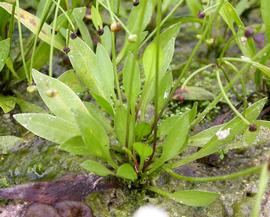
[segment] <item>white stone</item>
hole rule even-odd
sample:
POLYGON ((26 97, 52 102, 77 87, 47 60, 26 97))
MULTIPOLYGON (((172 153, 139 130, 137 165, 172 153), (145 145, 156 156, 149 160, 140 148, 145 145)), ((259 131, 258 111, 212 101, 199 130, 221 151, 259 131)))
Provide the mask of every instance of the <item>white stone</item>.
POLYGON ((162 209, 154 206, 152 205, 141 206, 134 214, 133 217, 169 217, 165 210, 162 209))

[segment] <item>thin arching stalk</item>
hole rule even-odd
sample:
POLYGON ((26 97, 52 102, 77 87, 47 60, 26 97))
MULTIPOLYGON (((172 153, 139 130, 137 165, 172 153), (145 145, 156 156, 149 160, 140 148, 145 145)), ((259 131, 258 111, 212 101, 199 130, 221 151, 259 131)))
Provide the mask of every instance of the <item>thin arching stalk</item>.
POLYGON ((49 76, 52 76, 53 72, 53 53, 54 49, 55 35, 56 26, 57 22, 57 18, 60 4, 61 0, 58 0, 57 3, 55 11, 53 24, 52 35, 50 45, 50 53, 49 70, 49 76))

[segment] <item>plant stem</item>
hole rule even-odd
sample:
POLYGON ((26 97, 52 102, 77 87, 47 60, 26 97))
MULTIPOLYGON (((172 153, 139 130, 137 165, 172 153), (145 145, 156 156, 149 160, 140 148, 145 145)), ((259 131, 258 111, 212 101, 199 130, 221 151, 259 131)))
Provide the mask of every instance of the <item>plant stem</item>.
MULTIPOLYGON (((112 37, 112 60, 114 72, 115 82, 116 87, 117 91, 117 94, 120 102, 122 105, 122 94, 120 88, 119 80, 119 76, 117 71, 116 56, 116 42, 115 33, 113 32, 111 33, 112 37)), ((115 20, 114 18, 112 9, 110 5, 110 1, 108 0, 107 1, 108 8, 111 18, 112 22, 116 21, 115 20)))
POLYGON ((99 0, 97 2, 102 5, 105 9, 109 11, 110 14, 111 12, 111 14, 114 18, 114 19, 118 21, 125 31, 130 35, 132 34, 128 28, 126 26, 118 17, 118 16, 113 13, 104 3, 99 0))
POLYGON ((256 217, 260 216, 261 204, 263 200, 263 197, 265 193, 267 186, 269 178, 268 165, 269 164, 265 163, 262 168, 259 183, 259 188, 258 192, 256 196, 255 206, 253 208, 252 212, 251 217, 256 217))
POLYGON ((12 39, 14 30, 15 14, 16 4, 15 1, 12 6, 12 10, 11 19, 9 25, 8 36, 6 37, 10 38, 10 52, 12 47, 12 45, 11 47, 12 43, 12 39))
MULTIPOLYGON (((212 110, 221 99, 223 95, 220 93, 207 107, 204 111, 199 114, 196 119, 192 122, 192 126, 194 126, 198 124, 205 116, 207 114, 212 110)), ((252 64, 248 63, 239 71, 238 72, 224 88, 225 92, 229 91, 229 90, 238 79, 248 70, 251 65, 252 64)), ((268 43, 265 47, 256 54, 252 59, 255 61, 260 58, 264 56, 264 54, 270 52, 270 43, 268 43)))
POLYGON ((207 69, 208 68, 212 67, 213 66, 215 65, 213 64, 209 64, 205 66, 200 68, 201 69, 199 69, 195 71, 183 82, 182 87, 183 89, 186 85, 187 87, 188 82, 195 76, 201 72, 207 69))
POLYGON ((19 0, 16 0, 16 4, 17 10, 16 8, 17 14, 18 23, 19 39, 21 53, 21 57, 23 62, 23 66, 25 74, 26 77, 29 84, 31 84, 31 81, 29 77, 31 77, 30 74, 28 74, 27 66, 26 65, 24 49, 23 42, 22 31, 21 26, 20 15, 21 17, 20 10, 19 0))
MULTIPOLYGON (((213 23, 216 19, 221 8, 224 2, 224 0, 221 0, 218 7, 217 8, 213 17, 211 17, 210 21, 208 21, 206 25, 203 33, 202 36, 196 45, 193 49, 191 54, 188 59, 180 75, 177 79, 172 89, 161 110, 160 109, 158 120, 162 115, 169 102, 173 96, 175 92, 180 84, 182 79, 186 74, 194 57, 196 54, 204 39, 208 33, 213 23)), ((155 121, 153 124, 153 126, 157 124, 155 121)))
POLYGON ((55 33, 57 21, 57 18, 60 4, 61 0, 58 0, 57 3, 55 11, 53 24, 52 35, 50 45, 50 50, 49 67, 49 76, 52 76, 53 74, 53 53, 54 49, 55 33))
MULTIPOLYGON (((34 59, 37 43, 38 37, 41 30, 43 26, 50 11, 52 3, 48 0, 46 0, 46 2, 44 6, 44 8, 42 12, 41 18, 39 22, 37 30, 35 35, 33 49, 32 48, 32 53, 30 61, 30 66, 29 68, 30 72, 32 71, 34 59)), ((30 83, 32 83, 32 76, 30 76, 30 83)))
POLYGON ((226 93, 226 91, 225 91, 220 78, 220 73, 218 68, 216 71, 216 73, 218 84, 220 88, 222 94, 224 98, 228 104, 229 106, 234 112, 241 120, 248 125, 250 125, 250 122, 236 109, 228 97, 226 93))
POLYGON ((211 177, 190 177, 181 175, 168 168, 163 168, 167 173, 175 178, 185 181, 190 182, 196 182, 194 183, 201 182, 207 182, 222 181, 236 179, 241 177, 258 173, 262 170, 262 166, 260 165, 258 166, 257 166, 242 170, 242 171, 237 172, 226 175, 217 176, 211 177))
POLYGON ((157 28, 156 35, 156 51, 155 78, 155 95, 154 100, 155 108, 154 119, 154 123, 156 123, 153 127, 153 134, 154 132, 153 139, 153 143, 152 148, 153 146, 153 151, 151 155, 148 160, 145 164, 145 168, 150 164, 156 152, 157 144, 158 121, 159 117, 159 106, 158 102, 159 96, 159 80, 160 66, 159 62, 160 58, 160 35, 162 11, 162 1, 160 0, 158 0, 157 7, 157 13, 156 24, 157 28))

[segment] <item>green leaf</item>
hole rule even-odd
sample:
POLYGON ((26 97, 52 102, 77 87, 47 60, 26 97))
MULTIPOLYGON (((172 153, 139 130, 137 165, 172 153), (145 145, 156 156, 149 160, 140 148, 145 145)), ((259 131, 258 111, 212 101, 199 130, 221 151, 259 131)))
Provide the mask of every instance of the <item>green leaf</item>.
POLYGON ((131 32, 131 33, 138 34, 138 31, 141 30, 143 31, 144 30, 151 20, 152 14, 153 14, 153 10, 154 4, 153 6, 153 1, 145 0, 141 0, 140 4, 132 10, 131 11, 130 15, 129 15, 127 27, 131 32), (139 26, 139 20, 141 20, 137 18, 141 16, 141 11, 143 10, 143 6, 144 2, 142 1, 146 1, 146 6, 145 12, 143 17, 142 26, 139 26))
POLYGON ((214 95, 214 94, 203 88, 194 86, 186 86, 186 87, 177 93, 177 91, 173 98, 176 99, 180 96, 180 95, 184 97, 185 100, 189 100, 194 101, 194 100, 198 101, 203 100, 213 100, 215 96, 214 95))
POLYGON ((183 191, 179 191, 172 193, 168 195, 169 197, 170 198, 178 202, 189 206, 200 207, 204 207, 209 205, 215 201, 219 196, 219 194, 214 192, 201 191, 193 190, 185 190, 183 191))
POLYGON ((135 110, 136 102, 141 89, 141 85, 140 72, 139 65, 136 59, 132 53, 130 53, 127 58, 123 69, 123 84, 125 92, 125 94, 131 106, 131 108, 134 114, 135 110), (129 93, 131 93, 130 99, 129 97, 129 93), (134 71, 132 71, 133 67, 134 64, 134 71), (135 60, 135 64, 134 62, 135 60))
POLYGON ((18 143, 24 141, 20 138, 15 136, 0 136, 0 154, 8 154, 9 150, 10 150, 18 143))
POLYGON ((96 175, 103 176, 113 175, 113 172, 107 168, 103 165, 95 161, 91 160, 88 160, 84 161, 81 165, 82 167, 90 172, 92 172, 96 174, 96 175))
MULTIPOLYGON (((125 145, 127 122, 127 110, 125 106, 121 105, 117 107, 116 110, 114 118, 114 127, 116 135, 121 145, 125 145)), ((133 144, 134 140, 134 136, 135 124, 134 118, 131 114, 129 120, 129 146, 133 144)))
POLYGON ((113 130, 111 125, 111 121, 107 118, 105 117, 105 113, 101 111, 99 107, 95 104, 91 102, 84 102, 85 105, 88 110, 88 111, 92 117, 94 117, 106 130, 109 135, 113 130))
POLYGON ((262 202, 268 186, 269 176, 270 176, 267 162, 266 164, 263 165, 262 170, 260 175, 259 184, 258 188, 259 187, 256 197, 255 203, 253 208, 251 217, 255 217, 260 216, 260 212, 262 204, 262 202))
POLYGON ((74 119, 73 115, 72 110, 77 110, 88 113, 88 112, 86 108, 78 96, 66 85, 60 81, 56 79, 43 74, 35 70, 33 70, 33 77, 40 95, 46 105, 50 110, 53 113, 58 117, 62 118, 67 121, 74 123, 74 119), (55 92, 53 97, 51 95, 47 93, 51 91, 55 92))
MULTIPOLYGON (((20 20, 23 25, 33 33, 35 34, 38 30, 38 24, 41 20, 39 18, 24 10, 20 8, 16 7, 16 9, 15 18, 17 19, 19 14, 20 20)), ((49 44, 51 43, 52 32, 52 28, 49 24, 44 23, 42 30, 40 31, 39 38, 45 42, 49 44)), ((57 49, 61 50, 65 47, 65 42, 63 38, 62 38, 60 34, 56 34, 55 37, 54 41, 54 45, 57 49)), ((8 13, 12 14, 12 4, 7 3, 3 2, 0 2, 0 7, 1 7, 7 11, 8 13)))
POLYGON ((9 38, 1 41, 0 42, 0 73, 5 65, 5 63, 8 57, 9 57, 10 45, 10 40, 9 38))
POLYGON ((9 112, 15 108, 16 102, 15 102, 13 97, 9 96, 6 96, 0 95, 0 108, 5 112, 3 113, 7 113, 9 112))
MULTIPOLYGON (((212 136, 208 143, 204 145, 204 147, 197 152, 179 161, 174 163, 172 166, 174 168, 184 165, 191 162, 195 160, 209 155, 214 153, 223 148, 227 144, 232 141, 235 137, 243 133, 248 127, 239 117, 236 117, 230 121, 222 126, 219 130, 226 130, 230 129, 229 134, 225 139, 220 139, 215 135, 212 136)), ((244 116, 249 122, 253 123, 257 118, 264 106, 267 100, 266 98, 261 100, 260 100, 255 103, 245 110, 244 116)))
POLYGON ((82 136, 76 136, 71 138, 65 142, 61 144, 60 145, 60 149, 75 155, 87 156, 91 156, 93 151, 92 152, 92 147, 84 143, 84 142, 81 137, 82 136))
POLYGON ((270 78, 270 68, 265 65, 262 64, 258 62, 254 61, 248 57, 243 56, 240 58, 224 58, 224 60, 232 61, 237 62, 249 63, 250 64, 254 67, 255 67, 263 73, 266 77, 270 78))
POLYGON ((187 0, 186 2, 189 8, 192 13, 193 16, 197 16, 202 7, 201 2, 198 0, 187 0))
POLYGON ((104 34, 101 36, 100 37, 101 42, 103 46, 104 46, 108 53, 109 54, 111 54, 112 44, 112 34, 109 27, 107 26, 105 26, 104 29, 104 34))
POLYGON ((145 122, 139 122, 141 123, 136 123, 135 129, 136 141, 139 141, 143 139, 143 137, 144 137, 150 134, 152 129, 151 125, 149 123, 145 122))
POLYGON ((122 178, 127 179, 133 181, 135 181, 137 179, 137 175, 134 169, 130 164, 126 163, 122 165, 117 169, 117 171, 116 175, 122 178))
POLYGON ((224 21, 225 21, 232 32, 236 40, 238 46, 241 51, 245 56, 249 56, 250 57, 254 55, 256 51, 253 39, 251 38, 253 37, 248 38, 246 43, 242 43, 241 38, 242 37, 244 36, 245 27, 243 23, 237 13, 234 7, 227 1, 225 1, 221 8, 219 12, 224 21), (235 28, 234 23, 238 28, 238 32, 235 31, 235 28))
POLYGON ((266 33, 268 40, 269 43, 270 41, 270 15, 269 13, 270 9, 270 5, 268 0, 263 0, 259 1, 261 2, 261 12, 263 20, 265 25, 266 33))
MULTIPOLYGON (((99 60, 93 51, 89 48, 87 44, 78 37, 75 39, 70 41, 70 47, 71 51, 68 54, 73 67, 78 77, 86 86, 97 101, 105 110, 109 112, 113 111, 111 104, 111 97, 115 94, 112 90, 114 80, 110 80, 114 77, 113 72, 111 69, 111 64, 106 51, 106 56, 99 60), (104 63, 109 67, 108 70, 102 65, 101 60, 107 61, 104 63), (105 69, 100 70, 101 66, 105 69)), ((105 50, 100 44, 98 53, 99 57, 103 52, 104 54, 105 50)))
POLYGON ((159 96, 158 100, 159 106, 160 109, 164 107, 165 103, 168 99, 173 83, 173 77, 172 72, 166 72, 162 80, 160 81, 159 88, 159 96))
MULTIPOLYGON (((155 40, 147 46, 144 52, 143 57, 143 65, 145 78, 145 82, 142 95, 142 103, 141 107, 142 113, 145 113, 146 108, 148 104, 152 99, 154 95, 154 85, 156 69, 155 70, 156 63, 157 41, 155 40)), ((160 41, 159 46, 160 50, 159 61, 159 83, 161 82, 165 75, 167 71, 172 60, 173 54, 174 54, 175 38, 179 30, 179 25, 173 25, 160 34, 160 41)))
POLYGON ((56 143, 59 144, 63 143, 69 139, 80 134, 78 130, 76 125, 61 118, 47 114, 35 113, 25 113, 23 114, 18 114, 14 115, 14 118, 23 126, 28 130, 35 134, 36 135, 48 140, 56 143))
POLYGON ((98 9, 93 6, 91 8, 91 13, 92 21, 97 31, 99 28, 103 28, 103 24, 101 16, 98 10, 98 9))
POLYGON ((213 135, 215 135, 217 131, 224 127, 224 125, 216 125, 218 126, 214 126, 200 132, 194 135, 189 138, 189 144, 190 146, 203 147, 206 143, 210 141, 211 137, 212 139, 213 135))
POLYGON ((162 190, 155 187, 150 186, 148 189, 163 196, 171 199, 182 204, 190 206, 199 207, 204 207, 209 205, 215 201, 217 198, 218 200, 219 195, 218 193, 205 191, 197 190, 189 190, 177 191, 173 193, 170 193, 162 190))
POLYGON ((92 155, 95 156, 105 159, 109 163, 112 165, 115 165, 112 160, 110 155, 109 144, 109 138, 103 126, 94 118, 87 112, 82 112, 78 110, 74 111, 75 117, 81 133, 82 138, 84 142, 91 152, 92 155))
POLYGON ((92 38, 91 37, 87 26, 85 22, 84 21, 84 16, 86 13, 86 7, 82 7, 78 8, 72 9, 72 17, 75 21, 80 32, 82 36, 82 38, 91 49, 93 46, 92 38))
POLYGON ((98 43, 97 48, 96 55, 99 73, 98 72, 100 82, 102 85, 102 87, 105 92, 108 99, 112 96, 115 97, 114 90, 114 71, 112 63, 107 51, 103 46, 102 44, 98 43))
POLYGON ((16 97, 13 98, 14 100, 20 108, 21 112, 26 113, 45 113, 46 111, 44 109, 37 105, 26 101, 24 99, 16 97))
POLYGON ((86 88, 78 78, 74 71, 75 70, 69 70, 60 75, 57 79, 64 83, 72 89, 76 94, 80 94, 86 91, 86 88))
POLYGON ((143 161, 152 154, 153 150, 152 149, 149 145, 142 143, 137 142, 133 144, 133 147, 136 152, 137 152, 141 159, 142 160, 143 158, 143 161))
POLYGON ((162 145, 162 152, 161 157, 154 161, 154 162, 151 166, 151 171, 155 170, 161 166, 167 161, 173 158, 179 154, 185 147, 187 143, 188 135, 190 127, 190 122, 193 120, 190 120, 190 111, 180 116, 175 116, 171 126, 170 127, 166 132, 166 136, 162 145))

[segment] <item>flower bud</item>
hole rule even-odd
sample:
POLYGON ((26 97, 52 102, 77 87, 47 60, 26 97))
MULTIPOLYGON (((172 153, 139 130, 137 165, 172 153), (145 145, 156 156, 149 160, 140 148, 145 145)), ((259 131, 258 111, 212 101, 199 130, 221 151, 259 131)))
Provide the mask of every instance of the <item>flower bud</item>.
POLYGON ((110 26, 111 31, 114 32, 120 32, 122 28, 121 29, 121 24, 118 22, 113 22, 110 26))
POLYGON ((245 33, 244 34, 246 38, 248 38, 252 36, 253 36, 254 32, 253 28, 249 27, 248 26, 245 30, 245 33))
POLYGON ((133 4, 134 6, 138 6, 139 4, 139 0, 133 0, 133 4))
POLYGON ((31 85, 27 87, 27 91, 28 93, 32 93, 37 91, 37 89, 36 85, 31 85))
POLYGON ((48 89, 46 92, 46 95, 49 97, 54 97, 58 95, 58 91, 56 89, 50 88, 52 89, 48 89))
POLYGON ((77 38, 77 34, 74 32, 73 31, 70 35, 70 38, 73 39, 73 40, 77 38))
POLYGON ((250 132, 254 132, 257 131, 257 127, 256 124, 250 124, 249 126, 249 130, 250 132))
POLYGON ((130 34, 128 37, 128 41, 131 42, 136 42, 138 38, 136 34, 130 34))
POLYGON ((63 50, 64 53, 67 54, 70 52, 70 48, 68 47, 64 47, 63 50))
POLYGON ((198 13, 198 18, 203 19, 205 16, 205 12, 201 11, 198 13))
POLYGON ((104 34, 104 29, 99 27, 98 31, 97 29, 97 34, 100 36, 104 34))

